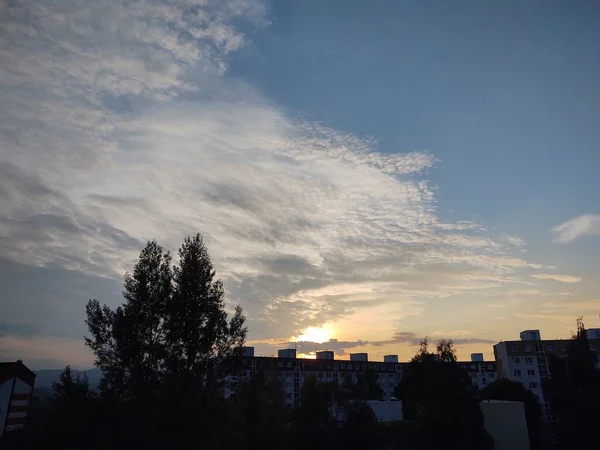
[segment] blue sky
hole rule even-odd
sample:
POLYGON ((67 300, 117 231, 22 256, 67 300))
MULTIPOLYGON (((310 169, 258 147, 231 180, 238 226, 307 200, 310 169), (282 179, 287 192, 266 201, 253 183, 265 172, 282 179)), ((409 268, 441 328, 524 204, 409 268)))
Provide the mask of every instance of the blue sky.
POLYGON ((0 100, 11 107, 0 111, 0 282, 7 288, 0 306, 0 357, 22 357, 36 367, 89 366, 93 358, 82 342, 85 301, 92 296, 114 307, 122 301, 119 294, 124 272, 131 269, 144 242, 154 238, 174 253, 186 234, 202 231, 232 304, 241 303, 249 318, 249 342, 266 355, 294 340, 306 341, 307 354, 316 343, 345 357, 349 351, 367 351, 375 357, 394 352, 407 359, 422 336, 455 338, 462 357, 479 350, 490 356, 493 342, 516 337, 522 328, 540 328, 544 337, 566 337, 580 314, 589 326, 599 326, 600 182, 600 32, 597 2, 457 2, 197 0, 150 1, 132 7, 122 0, 99 0, 82 6, 71 0, 0 2, 0 59, 0 100))
POLYGON ((562 2, 415 2, 388 2, 309 1, 274 3, 272 25, 253 36, 253 42, 232 57, 229 74, 249 79, 291 114, 302 114, 333 127, 377 137, 380 151, 391 152, 427 149, 441 160, 431 177, 440 187, 440 199, 446 209, 488 220, 517 233, 539 234, 540 225, 559 223, 594 206, 600 186, 597 170, 600 165, 600 130, 597 125, 600 114, 600 59, 598 53, 600 34, 597 19, 600 8, 596 2, 578 2, 568 7, 562 2), (534 203, 536 220, 527 217, 534 203))

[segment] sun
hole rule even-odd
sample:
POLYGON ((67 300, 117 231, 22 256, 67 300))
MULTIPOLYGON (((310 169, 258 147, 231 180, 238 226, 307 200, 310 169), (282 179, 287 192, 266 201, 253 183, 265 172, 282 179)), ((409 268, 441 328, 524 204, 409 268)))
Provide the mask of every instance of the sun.
POLYGON ((302 334, 294 338, 299 341, 305 341, 319 343, 327 342, 331 339, 333 334, 331 329, 326 326, 320 327, 309 327, 304 330, 302 334))

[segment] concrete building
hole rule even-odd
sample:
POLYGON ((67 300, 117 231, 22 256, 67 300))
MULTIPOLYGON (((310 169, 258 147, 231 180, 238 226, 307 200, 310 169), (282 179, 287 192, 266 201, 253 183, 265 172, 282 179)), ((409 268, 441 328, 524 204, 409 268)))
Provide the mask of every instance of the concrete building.
POLYGON ((0 362, 0 438, 6 432, 22 428, 26 422, 35 380, 35 374, 30 370, 20 361, 14 362, 0 362))
POLYGON ((481 390, 497 379, 496 364, 494 361, 484 361, 483 354, 479 353, 471 354, 471 361, 467 362, 459 362, 459 364, 469 375, 474 386, 481 390))
POLYGON ((332 351, 318 351, 320 352, 316 352, 316 359, 319 360, 334 360, 334 352, 332 351))
POLYGON ((524 406, 523 402, 516 402, 492 400, 480 401, 480 405, 484 418, 484 424, 487 432, 491 435, 494 440, 494 450, 530 450, 530 445, 524 406))
MULTIPOLYGON (((551 438, 553 433, 552 429, 555 420, 550 403, 546 400, 543 390, 543 383, 550 376, 549 369, 549 361, 551 357, 563 358, 567 356, 569 347, 572 342, 572 339, 542 340, 540 330, 526 330, 520 333, 520 340, 514 341, 505 341, 494 345, 494 353, 499 377, 506 378, 520 383, 534 395, 542 406, 544 419, 549 425, 549 431, 551 438)), ((596 353, 597 366, 600 366, 600 342, 598 329, 591 329, 587 331, 591 351, 596 353)))
POLYGON ((367 362, 368 360, 368 354, 366 353, 352 353, 354 354, 350 354, 350 361, 354 361, 367 362))
MULTIPOLYGON (((298 403, 300 390, 306 379, 313 375, 318 381, 342 383, 348 376, 355 381, 359 374, 369 370, 376 371, 378 382, 384 394, 384 399, 389 400, 393 398, 395 389, 408 365, 405 361, 399 364, 397 355, 388 355, 384 357, 384 361, 369 361, 366 353, 350 354, 350 360, 335 360, 333 351, 320 351, 316 353, 316 359, 306 359, 296 358, 296 352, 292 349, 278 350, 278 357, 258 357, 248 350, 243 350, 240 375, 231 379, 232 388, 227 389, 228 396, 237 382, 251 379, 258 372, 263 372, 268 380, 281 382, 283 386, 286 404, 290 406, 298 403)), ((488 384, 496 379, 496 363, 482 360, 458 363, 469 375, 474 385, 480 389, 485 388, 488 384)))

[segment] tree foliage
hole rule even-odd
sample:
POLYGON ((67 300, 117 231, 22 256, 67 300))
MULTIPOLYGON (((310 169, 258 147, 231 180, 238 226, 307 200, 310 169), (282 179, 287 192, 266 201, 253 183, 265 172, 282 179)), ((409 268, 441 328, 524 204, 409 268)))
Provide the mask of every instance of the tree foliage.
MULTIPOLYGON (((161 429, 170 428, 176 439, 186 435, 184 430, 204 430, 204 441, 216 440, 219 432, 224 433, 228 414, 221 388, 225 380, 234 373, 233 356, 239 355, 246 336, 245 318, 239 305, 228 321, 222 281, 218 279, 201 235, 197 234, 185 239, 178 253, 179 263, 172 266, 172 256, 155 241, 149 242, 142 251, 132 273, 125 276, 123 304, 114 310, 94 299, 87 303, 87 324, 91 335, 84 340, 96 356, 95 364, 102 370, 103 376, 100 386, 102 397, 110 401, 106 405, 116 416, 127 415, 132 418, 127 428, 132 436, 157 442, 164 438, 154 434, 161 429)), ((180 442, 182 449, 188 442, 180 442)))
POLYGON ((596 448, 596 427, 600 422, 600 372, 596 366, 596 355, 591 351, 586 330, 583 323, 579 318, 577 331, 570 343, 566 358, 552 358, 550 362, 550 370, 551 376, 544 386, 545 393, 556 419, 556 432, 558 441, 569 444, 570 448, 587 449, 596 448))
POLYGON ((419 421, 419 447, 425 449, 482 449, 491 448, 492 443, 491 438, 485 431, 482 413, 475 395, 475 390, 467 374, 456 362, 456 353, 451 340, 442 340, 438 342, 435 353, 429 351, 429 343, 427 339, 421 342, 419 350, 410 363, 407 371, 395 391, 395 396, 403 401, 404 419, 419 421))

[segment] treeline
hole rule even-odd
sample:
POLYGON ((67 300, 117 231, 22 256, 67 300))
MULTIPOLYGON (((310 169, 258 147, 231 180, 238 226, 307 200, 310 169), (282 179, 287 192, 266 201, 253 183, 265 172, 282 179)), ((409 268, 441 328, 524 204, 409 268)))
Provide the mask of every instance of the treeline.
MULTIPOLYGON (((33 403, 26 431, 7 433, 1 444, 8 449, 75 449, 88 450, 132 448, 165 449, 354 449, 484 450, 493 448, 493 441, 486 431, 479 402, 481 398, 524 401, 532 449, 542 449, 548 435, 541 422, 542 407, 532 394, 516 383, 500 379, 478 393, 467 373, 457 363, 452 341, 440 340, 433 350, 425 338, 394 393, 403 403, 404 423, 380 424, 365 401, 384 397, 375 372, 366 371, 353 378, 347 377, 340 383, 322 383, 313 378, 304 379, 299 402, 292 410, 286 406, 282 382, 258 371, 253 379, 230 386, 240 370, 240 357, 247 331, 242 310, 239 306, 227 314, 222 282, 217 278, 200 233, 185 239, 179 251, 178 263, 174 265, 170 254, 154 241, 143 249, 132 273, 125 276, 123 305, 113 309, 92 299, 87 303, 88 336, 85 341, 95 354, 95 364, 104 374, 98 390, 91 390, 86 380, 66 368, 54 386, 52 400, 46 407, 33 403), (233 388, 231 396, 224 396, 225 388, 233 388)), ((552 378, 544 387, 550 396, 559 425, 554 431, 563 442, 578 442, 577 448, 585 448, 599 418, 600 404, 598 375, 583 326, 579 327, 567 360, 552 361, 552 378)))

